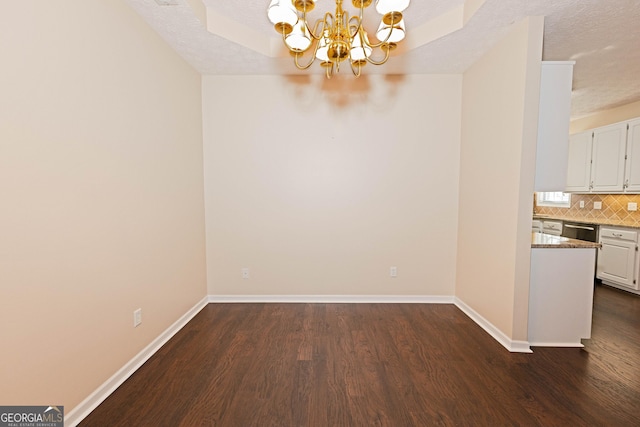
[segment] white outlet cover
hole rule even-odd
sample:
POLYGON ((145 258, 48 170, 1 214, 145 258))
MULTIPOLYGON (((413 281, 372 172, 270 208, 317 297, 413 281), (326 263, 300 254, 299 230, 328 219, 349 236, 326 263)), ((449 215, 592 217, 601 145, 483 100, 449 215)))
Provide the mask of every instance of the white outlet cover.
POLYGON ((250 275, 249 268, 242 268, 241 274, 243 279, 249 279, 250 277, 250 275))
POLYGON ((585 203, 584 201, 580 201, 579 204, 580 208, 584 208, 585 207, 585 203))
POLYGON ((593 203, 593 209, 594 209, 598 210, 602 208, 602 203, 601 201, 597 201, 593 203))
POLYGON ((635 202, 628 202, 628 203, 627 207, 628 211, 637 211, 637 203, 635 202))
POLYGON ((142 322, 142 311, 140 307, 139 309, 135 310, 134 313, 134 327, 135 327, 139 326, 142 322))

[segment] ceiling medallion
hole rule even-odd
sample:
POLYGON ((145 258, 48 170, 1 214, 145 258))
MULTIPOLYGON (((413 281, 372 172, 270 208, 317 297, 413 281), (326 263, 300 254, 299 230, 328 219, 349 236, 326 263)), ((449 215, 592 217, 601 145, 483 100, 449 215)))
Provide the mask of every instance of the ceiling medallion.
POLYGON ((307 13, 314 9, 316 0, 272 0, 268 8, 267 16, 274 25, 277 32, 282 35, 285 44, 293 57, 297 69, 306 70, 318 59, 326 74, 330 79, 334 72, 339 72, 341 62, 348 61, 354 75, 359 78, 363 66, 369 63, 376 65, 384 64, 389 59, 389 54, 405 36, 405 26, 402 12, 409 6, 410 0, 375 0, 375 9, 382 17, 376 36, 379 42, 371 43, 363 26, 363 16, 365 8, 369 7, 373 0, 352 0, 354 7, 358 9, 358 15, 350 17, 348 11, 343 11, 342 0, 335 0, 335 13, 326 12, 323 18, 317 20, 312 27, 307 20, 307 13), (380 49, 384 55, 378 61, 372 58, 373 49, 380 49), (304 65, 299 61, 307 51, 312 51, 312 56, 304 65))

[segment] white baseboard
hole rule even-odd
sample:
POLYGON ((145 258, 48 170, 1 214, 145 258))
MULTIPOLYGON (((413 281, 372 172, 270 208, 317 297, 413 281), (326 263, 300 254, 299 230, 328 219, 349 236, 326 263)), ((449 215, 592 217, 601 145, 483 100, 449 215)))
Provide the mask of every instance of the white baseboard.
POLYGON ((528 341, 517 341, 509 339, 505 334, 461 300, 454 296, 390 295, 209 295, 208 299, 209 303, 398 303, 441 304, 454 304, 502 345, 511 352, 526 353, 532 353, 528 341))
POLYGON ((584 345, 582 343, 570 342, 531 342, 528 344, 532 347, 555 347, 562 348, 566 347, 577 348, 584 348, 584 345))
POLYGON ((525 341, 518 341, 512 340, 490 322, 457 297, 456 297, 454 302, 456 306, 481 327, 510 352, 523 353, 532 353, 529 342, 525 341))
POLYGON ((640 295, 640 290, 635 290, 627 287, 623 285, 620 285, 616 283, 601 279, 602 284, 605 285, 634 294, 639 295, 640 295))
MULTIPOLYGON (((264 295, 208 295, 195 305, 186 313, 147 346, 83 401, 67 414, 64 421, 66 426, 75 427, 127 379, 198 313, 209 303, 407 303, 430 304, 454 304, 502 345, 511 352, 531 353, 530 344, 525 341, 512 341, 497 328, 465 303, 454 296, 392 295, 264 295)), ((553 346, 565 346, 554 344, 553 346)), ((542 346, 545 344, 536 344, 542 346)))
POLYGON ((65 415, 64 424, 69 427, 75 427, 127 379, 198 313, 208 304, 208 298, 205 297, 195 305, 168 328, 126 364, 82 402, 65 415))
POLYGON ((454 304, 454 296, 434 296, 412 295, 399 296, 397 295, 208 295, 208 303, 415 303, 446 304, 454 304))

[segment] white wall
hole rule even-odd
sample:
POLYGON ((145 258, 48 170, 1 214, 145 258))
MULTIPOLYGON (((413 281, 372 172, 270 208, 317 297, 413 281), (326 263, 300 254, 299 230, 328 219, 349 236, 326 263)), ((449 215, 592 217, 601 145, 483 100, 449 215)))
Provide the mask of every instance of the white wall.
POLYGON ((23 0, 0 5, 0 56, 3 68, 0 83, 0 383, 0 402, 4 405, 64 405, 67 413, 206 295, 200 76, 184 62, 122 1, 107 0, 50 2, 23 0), (143 325, 133 329, 133 312, 137 308, 143 308, 143 325))
POLYGON ((463 97, 460 190, 456 296, 496 327, 508 338, 515 341, 527 341, 527 324, 530 256, 530 229, 537 129, 537 117, 542 49, 543 18, 533 17, 516 24, 509 34, 464 74, 463 97))
POLYGON ((357 80, 343 71, 343 75, 328 81, 319 76, 293 78, 270 76, 208 76, 203 79, 203 123, 204 127, 208 289, 211 295, 454 295, 454 285, 458 199, 461 76, 414 76, 400 77, 364 76, 357 80), (389 278, 389 266, 398 266, 398 279, 389 278), (241 279, 241 267, 250 267, 250 280, 241 279))

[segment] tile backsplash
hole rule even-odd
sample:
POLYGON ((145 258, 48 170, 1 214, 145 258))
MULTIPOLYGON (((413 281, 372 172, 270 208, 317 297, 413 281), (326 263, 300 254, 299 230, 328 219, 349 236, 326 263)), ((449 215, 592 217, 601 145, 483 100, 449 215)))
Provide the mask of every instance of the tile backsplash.
POLYGON ((571 194, 571 206, 568 208, 564 208, 537 206, 534 199, 534 213, 540 215, 548 215, 561 218, 599 222, 605 222, 609 223, 636 227, 640 226, 640 211, 627 211, 627 204, 635 201, 640 209, 640 194, 571 194), (599 201, 603 204, 600 210, 593 209, 594 203, 599 201), (584 208, 579 207, 582 200, 584 203, 584 208))

